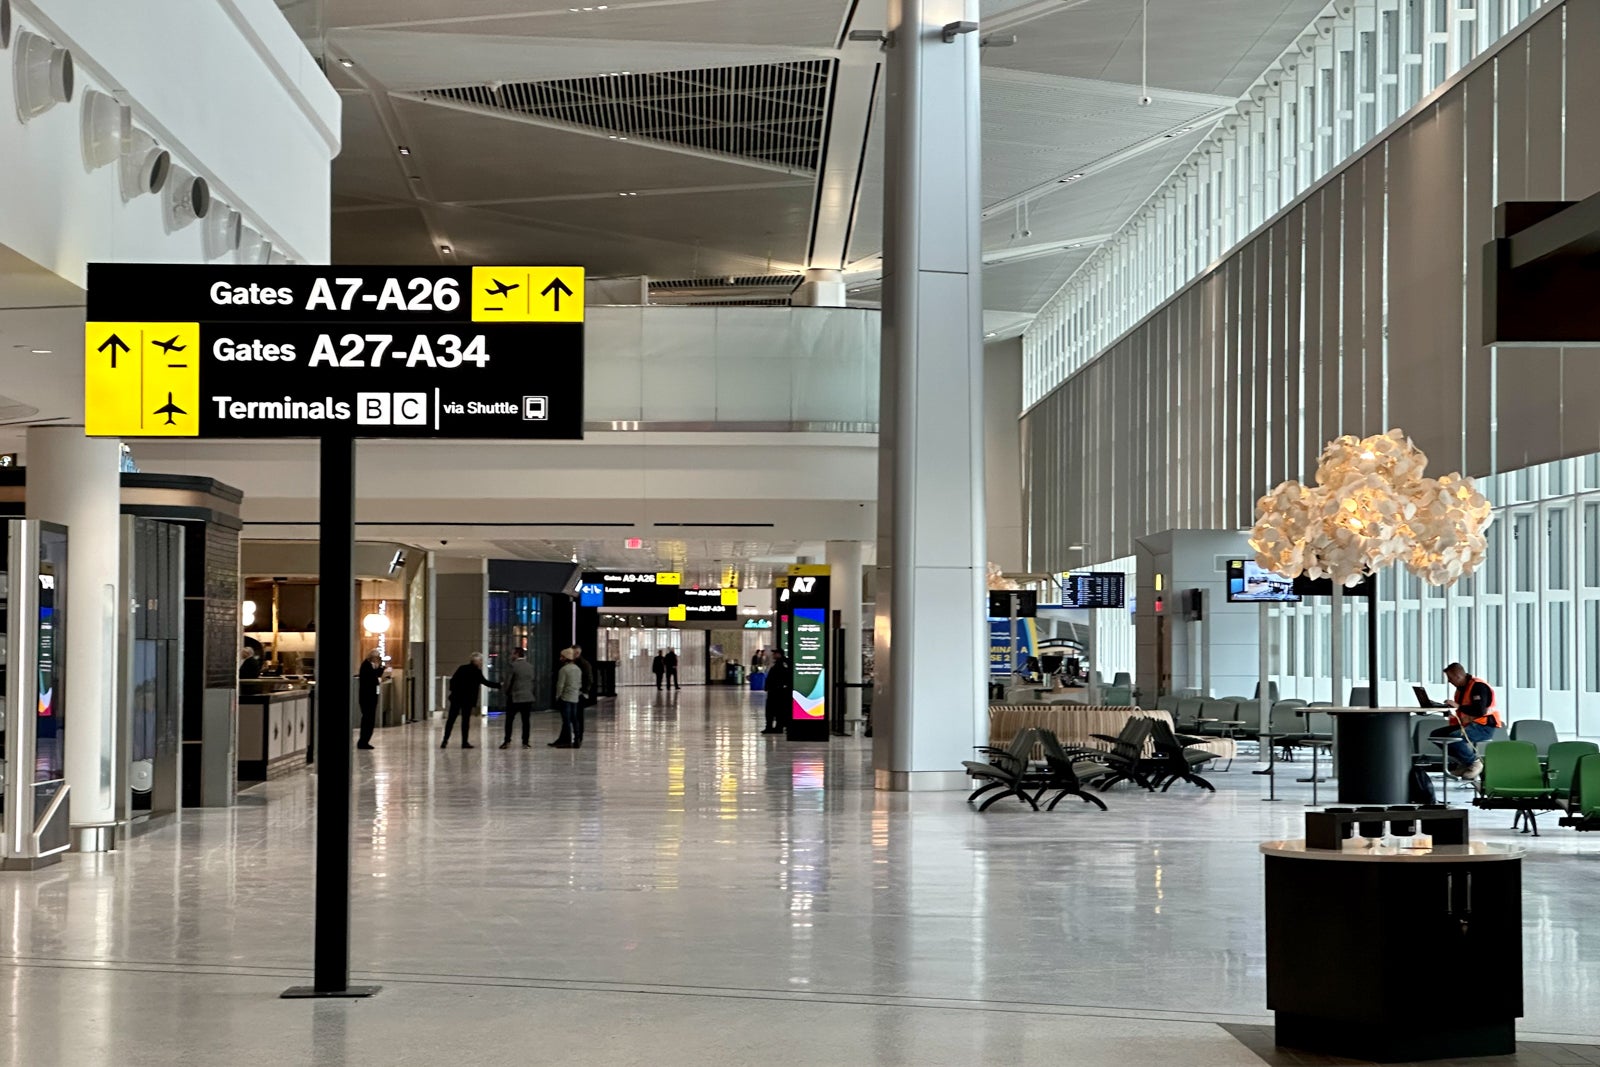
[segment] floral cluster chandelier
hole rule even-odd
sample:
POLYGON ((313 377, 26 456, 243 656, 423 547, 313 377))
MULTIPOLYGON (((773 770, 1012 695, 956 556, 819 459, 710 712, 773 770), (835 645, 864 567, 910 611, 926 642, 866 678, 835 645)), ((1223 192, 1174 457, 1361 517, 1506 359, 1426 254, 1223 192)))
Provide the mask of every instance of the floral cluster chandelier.
POLYGON ((1249 541, 1259 566, 1282 575, 1328 578, 1346 587, 1396 561, 1431 586, 1448 586, 1473 573, 1483 561, 1487 548, 1485 533, 1492 519, 1491 505, 1470 479, 1455 472, 1435 479, 1424 475, 1428 459, 1399 428, 1364 439, 1344 435, 1328 443, 1321 456, 1314 487, 1286 480, 1257 502, 1257 519, 1249 541))
POLYGON ((1018 582, 1006 576, 999 565, 991 561, 987 565, 987 587, 991 590, 1017 590, 1021 587, 1018 582))

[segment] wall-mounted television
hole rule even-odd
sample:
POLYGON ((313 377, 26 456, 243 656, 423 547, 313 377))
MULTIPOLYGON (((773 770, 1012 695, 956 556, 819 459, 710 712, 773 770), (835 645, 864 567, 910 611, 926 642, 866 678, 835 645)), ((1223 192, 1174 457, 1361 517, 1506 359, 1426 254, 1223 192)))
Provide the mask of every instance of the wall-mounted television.
POLYGON ((1252 560, 1235 560, 1229 560, 1227 572, 1227 601, 1232 602, 1259 603, 1264 602, 1298 602, 1302 599, 1294 590, 1294 579, 1261 568, 1252 560))

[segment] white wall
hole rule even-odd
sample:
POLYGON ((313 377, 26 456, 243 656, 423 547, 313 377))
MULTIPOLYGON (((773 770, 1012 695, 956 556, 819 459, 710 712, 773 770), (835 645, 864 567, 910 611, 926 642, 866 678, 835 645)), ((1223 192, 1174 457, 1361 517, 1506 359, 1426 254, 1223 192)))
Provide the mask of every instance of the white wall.
POLYGON ((1138 546, 1138 682, 1149 701, 1162 692, 1196 688, 1216 697, 1253 695, 1259 675, 1259 605, 1228 603, 1226 593, 1225 557, 1250 558, 1244 534, 1227 531, 1176 530, 1140 539, 1138 546), (1163 575, 1163 598, 1172 672, 1171 684, 1163 687, 1156 675, 1156 627, 1154 575, 1163 575), (1186 620, 1183 600, 1186 590, 1201 589, 1205 598, 1203 622, 1195 623, 1186 620))
POLYGON ((168 235, 157 195, 122 203, 115 163, 89 172, 82 159, 79 136, 82 104, 89 89, 110 93, 133 109, 134 124, 148 132, 184 167, 207 178, 214 195, 238 209, 282 251, 299 262, 325 262, 329 254, 330 163, 338 148, 339 99, 271 0, 201 0, 128 4, 77 0, 14 0, 13 48, 0 54, 0 157, 6 161, 7 208, 0 216, 0 241, 81 287, 86 263, 98 260, 177 262, 203 260, 200 225, 168 235), (73 99, 23 124, 16 119, 11 63, 16 59, 15 37, 23 31, 39 33, 72 51, 77 74, 73 99))

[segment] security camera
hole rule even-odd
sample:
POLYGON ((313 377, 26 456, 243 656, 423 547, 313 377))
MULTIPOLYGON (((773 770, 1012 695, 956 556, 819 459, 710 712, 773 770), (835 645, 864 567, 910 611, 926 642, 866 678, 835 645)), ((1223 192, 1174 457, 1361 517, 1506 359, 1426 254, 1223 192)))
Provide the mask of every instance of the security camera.
POLYGON ((447 546, 449 542, 447 539, 441 539, 441 546, 447 546))
POLYGON ((1150 106, 1153 102, 1153 98, 1148 95, 1141 95, 1138 100, 1139 106, 1144 107, 1150 106))

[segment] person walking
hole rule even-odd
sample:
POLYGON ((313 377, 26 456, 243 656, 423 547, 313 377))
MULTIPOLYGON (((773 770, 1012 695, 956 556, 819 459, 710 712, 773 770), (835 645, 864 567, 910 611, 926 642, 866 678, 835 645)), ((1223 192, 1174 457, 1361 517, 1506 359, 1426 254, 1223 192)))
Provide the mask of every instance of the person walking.
POLYGON ((469 742, 470 718, 475 713, 481 688, 500 689, 499 685, 488 680, 483 673, 484 655, 480 652, 473 652, 467 663, 458 667, 451 677, 448 685, 449 709, 441 747, 447 748, 453 725, 459 715, 461 722, 461 748, 466 749, 475 748, 469 742))
POLYGON ((789 710, 792 699, 792 672, 785 654, 776 651, 766 674, 765 693, 766 726, 762 734, 777 734, 785 732, 784 719, 789 710))
POLYGON ((657 652, 652 662, 651 668, 655 681, 655 687, 659 692, 663 687, 663 681, 666 670, 666 663, 663 649, 657 652))
POLYGON ((505 686, 508 708, 505 718, 505 736, 500 748, 505 749, 511 745, 514 721, 520 713, 522 717, 522 747, 531 748, 531 715, 536 695, 536 678, 534 668, 527 658, 526 648, 518 647, 513 650, 505 686))
POLYGON ((381 692, 381 682, 391 673, 383 663, 381 653, 375 647, 361 664, 358 679, 358 704, 360 712, 360 728, 357 749, 370 750, 375 747, 370 743, 375 727, 376 710, 381 692))
POLYGON ((555 697, 562 721, 561 733, 556 740, 550 743, 550 747, 563 748, 581 748, 582 732, 582 671, 576 659, 577 650, 569 648, 561 652, 562 665, 557 675, 555 697))
POLYGON ((1448 746, 1448 769, 1459 777, 1471 781, 1481 777, 1483 765, 1476 747, 1493 738, 1495 728, 1504 726, 1504 722, 1497 708, 1493 689, 1484 681, 1469 674, 1461 663, 1448 664, 1444 671, 1446 679, 1456 689, 1454 698, 1446 702, 1446 707, 1454 709, 1450 714, 1451 725, 1432 731, 1433 738, 1455 738, 1448 746))
POLYGON ((666 673, 666 681, 669 688, 676 690, 681 689, 678 678, 678 657, 675 651, 667 649, 664 656, 664 662, 666 673))

